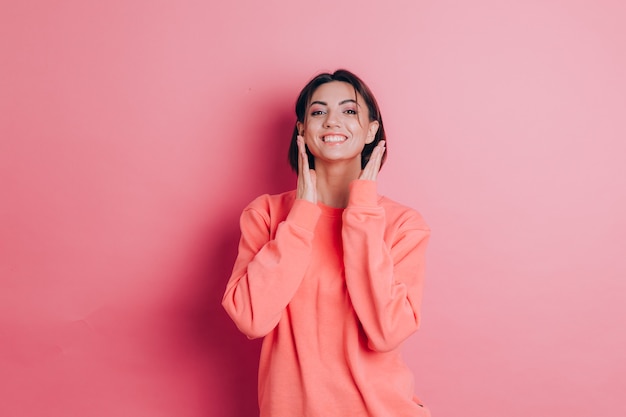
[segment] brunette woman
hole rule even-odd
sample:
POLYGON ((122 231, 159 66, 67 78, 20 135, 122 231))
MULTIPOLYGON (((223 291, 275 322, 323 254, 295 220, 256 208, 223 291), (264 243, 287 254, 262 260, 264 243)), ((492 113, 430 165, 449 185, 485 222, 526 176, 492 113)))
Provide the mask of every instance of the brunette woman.
POLYGON ((386 138, 380 111, 372 92, 358 77, 346 70, 317 75, 302 90, 296 102, 296 121, 289 151, 290 163, 298 175, 296 190, 277 195, 262 195, 249 204, 241 216, 241 236, 238 255, 223 300, 223 306, 241 331, 251 338, 264 337, 259 368, 259 401, 261 417, 409 417, 428 416, 429 412, 413 392, 413 376, 401 358, 399 347, 419 326, 424 272, 424 258, 430 230, 418 212, 377 194, 376 179, 386 156, 386 138))

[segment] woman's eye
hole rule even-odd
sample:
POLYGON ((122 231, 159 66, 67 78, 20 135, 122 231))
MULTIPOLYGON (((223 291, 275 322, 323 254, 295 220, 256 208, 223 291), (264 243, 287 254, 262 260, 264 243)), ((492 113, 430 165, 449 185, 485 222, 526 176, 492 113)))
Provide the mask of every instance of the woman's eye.
POLYGON ((356 110, 352 109, 347 109, 345 112, 345 113, 353 115, 356 115, 357 114, 356 110))
POLYGON ((318 116, 323 114, 323 111, 321 110, 314 110, 316 111, 312 111, 311 114, 313 116, 318 116))

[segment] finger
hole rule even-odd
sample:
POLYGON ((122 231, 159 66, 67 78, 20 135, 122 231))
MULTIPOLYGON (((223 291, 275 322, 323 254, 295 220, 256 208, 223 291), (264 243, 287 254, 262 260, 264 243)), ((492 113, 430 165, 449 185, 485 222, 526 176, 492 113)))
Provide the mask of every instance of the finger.
POLYGON ((303 166, 304 164, 302 156, 302 142, 303 140, 301 136, 297 136, 298 158, 298 175, 297 180, 298 192, 299 196, 302 192, 304 187, 303 166))
POLYGON ((304 143, 304 139, 302 136, 298 136, 297 141, 299 152, 300 163, 299 165, 301 169, 302 174, 308 171, 309 170, 308 161, 308 156, 306 152, 306 147, 304 143))
POLYGON ((309 172, 309 176, 312 189, 315 190, 316 188, 316 171, 312 169, 310 169, 309 172))
POLYGON ((304 149, 304 142, 302 137, 298 135, 297 140, 297 144, 299 153, 298 158, 298 174, 299 178, 303 178, 303 175, 305 171, 305 162, 306 164, 305 158, 302 156, 307 154, 306 153, 304 149))
POLYGON ((378 172, 382 163, 382 156, 384 155, 385 147, 384 141, 381 141, 374 149, 369 160, 360 177, 361 179, 368 180, 376 180, 378 172))
POLYGON ((297 198, 305 199, 315 203, 316 201, 316 190, 315 186, 316 182, 315 171, 309 168, 308 156, 304 142, 304 138, 298 135, 297 139, 297 143, 299 151, 299 164, 297 184, 298 184, 298 189, 297 198))
POLYGON ((382 162, 383 156, 385 152, 385 141, 380 141, 376 148, 377 152, 375 163, 374 168, 375 166, 375 173, 377 174, 380 169, 382 162))

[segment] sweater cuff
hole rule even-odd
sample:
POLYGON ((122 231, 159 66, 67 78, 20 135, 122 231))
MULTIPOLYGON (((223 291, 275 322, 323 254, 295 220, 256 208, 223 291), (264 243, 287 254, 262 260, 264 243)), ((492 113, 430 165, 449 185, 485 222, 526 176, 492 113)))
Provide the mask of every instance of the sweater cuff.
POLYGON ((296 199, 293 204, 292 208, 287 216, 286 220, 302 228, 313 232, 321 213, 321 209, 315 204, 306 200, 300 199, 296 199))
POLYGON ((377 206, 378 197, 377 192, 377 185, 376 181, 366 180, 360 180, 358 179, 351 182, 349 186, 350 190, 348 206, 371 207, 377 206))

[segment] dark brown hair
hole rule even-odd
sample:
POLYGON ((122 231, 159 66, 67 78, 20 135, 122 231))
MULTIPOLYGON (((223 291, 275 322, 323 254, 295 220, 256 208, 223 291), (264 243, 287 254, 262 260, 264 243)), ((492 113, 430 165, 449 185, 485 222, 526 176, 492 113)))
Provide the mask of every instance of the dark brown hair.
MULTIPOLYGON (((377 132, 373 141, 365 146, 361 154, 361 169, 365 167, 374 149, 379 142, 386 139, 382 118, 378 104, 373 94, 369 88, 361 79, 351 72, 344 69, 339 69, 332 73, 322 73, 313 78, 301 91, 296 102, 295 109, 297 120, 291 139, 288 156, 290 165, 295 172, 298 173, 298 156, 297 137, 299 133, 297 127, 297 122, 304 123, 307 108, 310 102, 312 96, 318 87, 328 82, 337 81, 345 82, 351 85, 361 96, 367 105, 369 116, 369 121, 378 121, 379 126, 377 132)), ((314 158, 307 148, 307 152, 310 168, 314 170, 314 158)), ((387 154, 386 149, 382 159, 381 166, 385 161, 387 154)))

